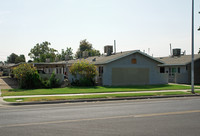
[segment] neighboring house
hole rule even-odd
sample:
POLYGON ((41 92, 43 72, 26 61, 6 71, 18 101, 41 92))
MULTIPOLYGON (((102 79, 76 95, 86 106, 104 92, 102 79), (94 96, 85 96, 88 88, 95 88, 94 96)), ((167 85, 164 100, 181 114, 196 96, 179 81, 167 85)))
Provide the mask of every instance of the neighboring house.
POLYGON ((47 74, 52 74, 54 72, 56 74, 66 74, 67 72, 66 66, 67 62, 65 61, 60 61, 58 62, 50 62, 46 63, 48 62, 40 63, 33 63, 33 64, 37 69, 38 70, 42 70, 47 74))
MULTIPOLYGON (((98 77, 96 78, 97 82, 101 85, 108 86, 112 86, 133 85, 141 85, 162 84, 167 84, 168 82, 168 75, 164 73, 160 73, 160 68, 157 66, 164 63, 158 59, 152 57, 138 50, 133 50, 135 51, 129 51, 117 53, 111 54, 113 53, 106 53, 109 55, 104 55, 92 57, 85 58, 85 60, 89 61, 89 62, 94 64, 97 66, 99 73, 98 77)), ((76 60, 70 60, 68 61, 68 65, 69 67, 76 62, 82 60, 80 59, 76 60)), ((72 80, 74 77, 68 71, 68 75, 69 81, 73 81, 72 80)))
MULTIPOLYGON (((174 54, 171 56, 167 57, 163 57, 157 58, 164 62, 164 64, 161 64, 159 65, 160 69, 160 73, 167 73, 169 77, 169 81, 167 82, 174 83, 181 83, 190 84, 191 82, 191 55, 185 55, 178 53, 180 54, 174 54)), ((194 57, 194 82, 195 84, 199 84, 200 82, 200 54, 195 54, 194 57)))
MULTIPOLYGON (((63 82, 64 80, 65 75, 66 77, 67 71, 67 64, 66 66, 67 62, 65 61, 61 61, 59 62, 46 62, 32 63, 30 63, 34 65, 33 66, 37 68, 38 72, 42 78, 47 79, 49 79, 50 78, 52 73, 54 72, 55 73, 57 78, 58 78, 60 82, 63 82)), ((11 69, 21 64, 25 64, 23 63, 20 63, 16 64, 10 67, 10 69, 11 69)))
POLYGON ((1 74, 4 76, 9 76, 11 71, 10 72, 10 67, 14 66, 16 64, 8 63, 4 63, 6 64, 1 64, 0 67, 0 71, 4 73, 1 74))

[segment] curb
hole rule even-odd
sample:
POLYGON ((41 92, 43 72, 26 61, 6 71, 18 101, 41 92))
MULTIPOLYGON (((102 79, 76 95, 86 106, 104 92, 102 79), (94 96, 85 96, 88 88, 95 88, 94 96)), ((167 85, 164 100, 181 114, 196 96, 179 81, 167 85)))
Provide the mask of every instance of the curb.
POLYGON ((148 99, 153 99, 168 98, 185 97, 195 97, 200 96, 199 94, 192 94, 190 95, 176 95, 160 96, 149 96, 133 97, 128 97, 112 98, 105 98, 89 99, 85 99, 69 100, 65 100, 55 101, 51 101, 35 102, 6 102, 2 100, 1 104, 6 105, 28 105, 45 104, 51 104, 68 103, 72 103, 89 102, 95 102, 108 101, 112 101, 127 100, 131 100, 148 99))

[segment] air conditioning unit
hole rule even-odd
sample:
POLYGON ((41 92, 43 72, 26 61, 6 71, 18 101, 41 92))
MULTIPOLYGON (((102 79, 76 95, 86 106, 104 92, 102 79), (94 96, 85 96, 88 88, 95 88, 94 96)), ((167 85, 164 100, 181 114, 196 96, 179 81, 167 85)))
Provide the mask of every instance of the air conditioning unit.
POLYGON ((108 56, 112 54, 113 52, 113 46, 111 45, 106 45, 108 46, 104 46, 104 54, 105 52, 108 56))
POLYGON ((175 48, 177 49, 173 49, 173 56, 180 56, 181 54, 181 49, 179 48, 175 48))

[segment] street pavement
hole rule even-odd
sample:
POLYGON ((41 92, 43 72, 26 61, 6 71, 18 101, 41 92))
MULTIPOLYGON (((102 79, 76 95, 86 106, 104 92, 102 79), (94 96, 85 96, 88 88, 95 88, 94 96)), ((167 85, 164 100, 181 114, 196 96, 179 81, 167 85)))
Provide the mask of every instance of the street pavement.
POLYGON ((0 107, 0 136, 71 136, 199 136, 200 132, 200 101, 199 97, 188 97, 186 98, 178 98, 162 99, 144 100, 120 101, 91 103, 55 104, 44 105, 14 106, 8 106, 0 107))

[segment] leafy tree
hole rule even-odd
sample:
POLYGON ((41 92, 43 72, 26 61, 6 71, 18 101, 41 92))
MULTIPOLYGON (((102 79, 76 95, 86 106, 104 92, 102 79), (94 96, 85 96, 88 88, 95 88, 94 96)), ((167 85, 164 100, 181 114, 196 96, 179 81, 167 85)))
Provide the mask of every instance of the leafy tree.
POLYGON ((83 51, 88 51, 88 56, 96 56, 100 55, 100 51, 96 50, 91 46, 93 45, 86 40, 88 39, 83 39, 85 40, 80 41, 80 43, 78 51, 77 51, 75 56, 77 57, 75 58, 82 58, 83 56, 82 57, 83 51))
POLYGON ((200 53, 200 47, 198 53, 199 55, 200 53))
POLYGON ((15 63, 15 61, 18 56, 17 54, 13 53, 11 55, 7 57, 7 63, 15 63))
POLYGON ((24 55, 22 55, 18 56, 15 60, 15 62, 16 64, 22 62, 26 62, 25 57, 24 55))
POLYGON ((73 51, 72 53, 73 49, 70 47, 68 48, 67 46, 66 50, 62 49, 61 54, 58 54, 57 57, 61 60, 65 60, 66 58, 67 55, 69 60, 73 59, 73 51))
POLYGON ((13 53, 11 55, 7 57, 7 63, 15 63, 16 64, 21 62, 25 62, 25 56, 23 55, 18 56, 17 54, 13 53))
POLYGON ((54 49, 49 47, 49 45, 52 45, 48 42, 46 41, 40 44, 38 43, 34 46, 35 47, 31 49, 29 54, 27 55, 31 56, 29 57, 34 59, 34 62, 46 62, 47 57, 48 58, 48 60, 49 58, 52 63, 55 59, 57 50, 54 49))
POLYGON ((85 61, 78 61, 78 62, 73 64, 70 68, 70 72, 75 78, 75 84, 73 83, 71 83, 75 85, 86 86, 90 86, 95 85, 95 81, 94 78, 98 73, 96 69, 96 66, 93 64, 88 63, 90 62, 83 60, 85 61))
POLYGON ((14 68, 13 71, 14 76, 18 79, 19 83, 21 88, 28 89, 38 88, 42 86, 40 77, 35 67, 34 68, 32 64, 20 64, 20 65, 14 68))

